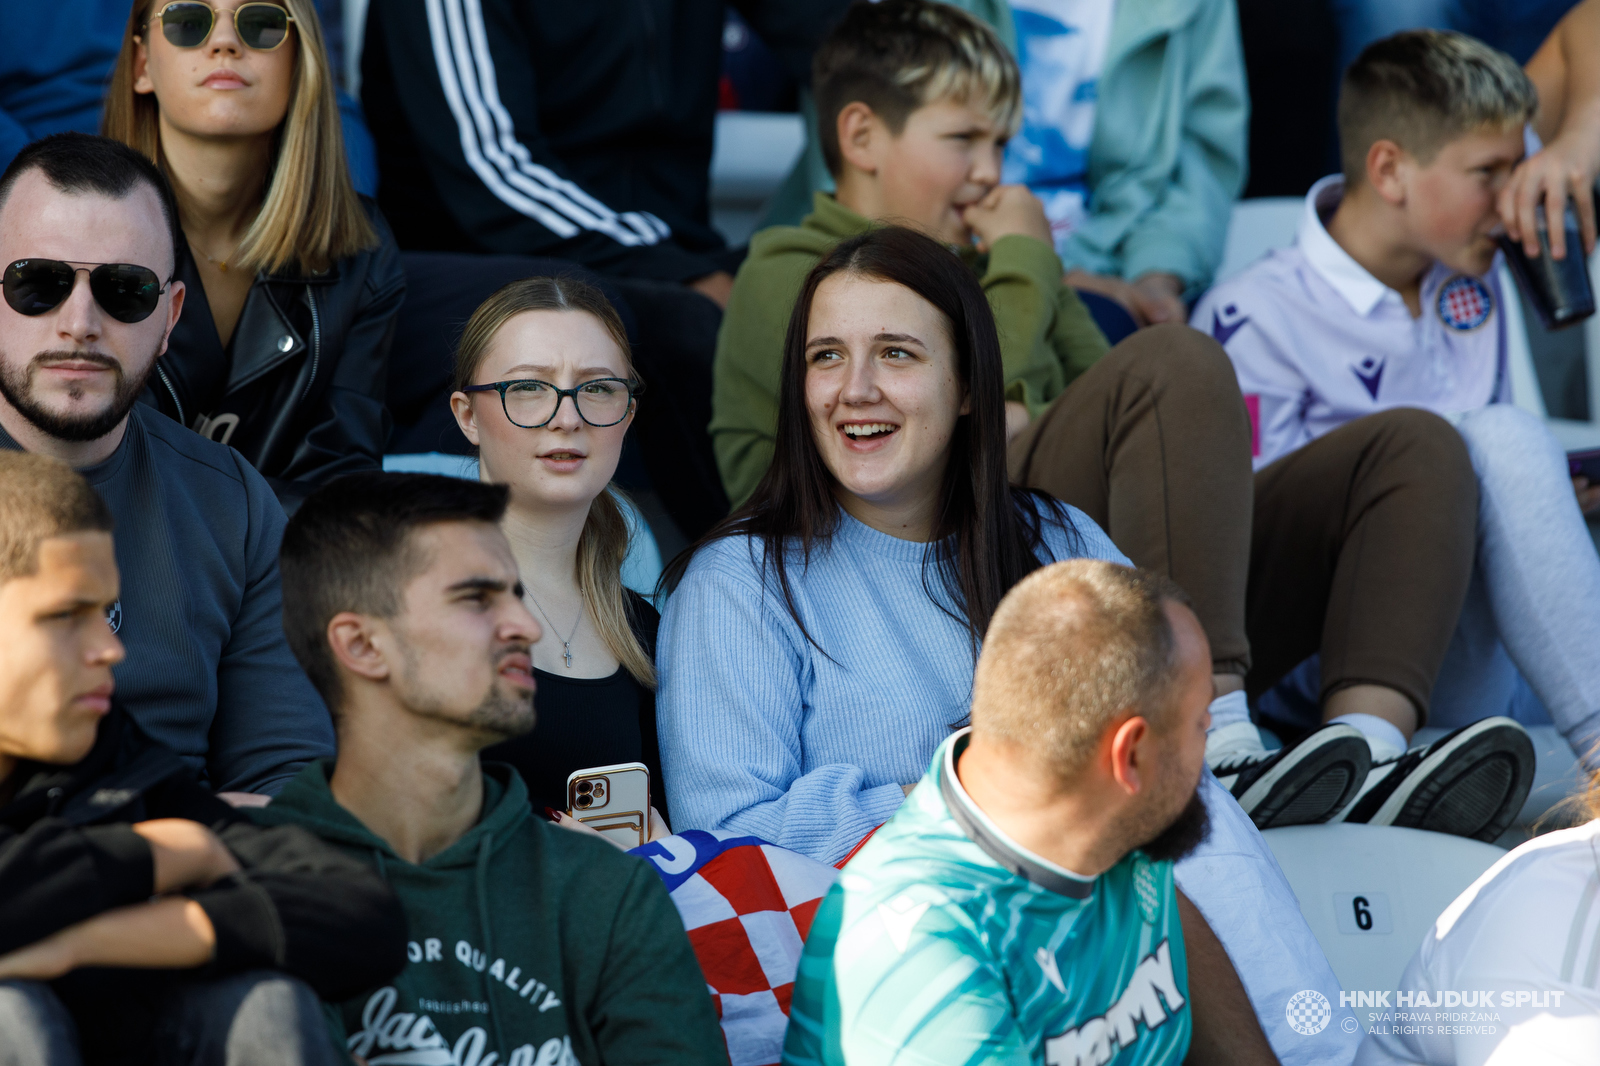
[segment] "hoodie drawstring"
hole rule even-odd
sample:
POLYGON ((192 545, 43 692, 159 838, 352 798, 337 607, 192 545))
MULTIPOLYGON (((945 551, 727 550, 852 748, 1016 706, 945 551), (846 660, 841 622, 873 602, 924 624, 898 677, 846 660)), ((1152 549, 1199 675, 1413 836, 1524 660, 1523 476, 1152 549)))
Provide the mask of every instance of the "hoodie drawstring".
MULTIPOLYGON (((492 837, 486 832, 480 842, 475 870, 476 880, 476 894, 481 934, 486 961, 484 981, 485 989, 485 1002, 490 1003, 492 994, 487 973, 488 962, 493 959, 493 949, 490 929, 487 884, 492 842, 492 837)), ((509 1050, 503 1037, 500 1016, 491 1003, 490 1018, 494 1030, 496 1046, 500 1049, 502 1066, 509 1055, 509 1050)))

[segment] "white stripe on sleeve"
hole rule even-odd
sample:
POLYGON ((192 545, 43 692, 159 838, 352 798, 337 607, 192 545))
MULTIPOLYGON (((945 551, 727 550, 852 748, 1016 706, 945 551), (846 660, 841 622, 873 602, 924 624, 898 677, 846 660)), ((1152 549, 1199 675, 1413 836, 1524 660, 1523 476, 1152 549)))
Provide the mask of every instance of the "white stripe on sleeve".
POLYGON ((573 183, 534 161, 528 149, 516 137, 512 119, 501 102, 482 15, 481 0, 426 0, 430 31, 440 80, 460 133, 462 149, 470 167, 497 198, 564 238, 574 236, 580 228, 604 234, 626 247, 654 244, 671 231, 652 215, 632 211, 621 216, 573 183))

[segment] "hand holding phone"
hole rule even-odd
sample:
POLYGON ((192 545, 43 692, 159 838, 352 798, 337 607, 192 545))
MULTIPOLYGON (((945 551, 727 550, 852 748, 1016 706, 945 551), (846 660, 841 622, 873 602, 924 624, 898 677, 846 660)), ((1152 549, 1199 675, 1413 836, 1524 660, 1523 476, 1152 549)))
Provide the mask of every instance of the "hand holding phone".
POLYGON ((626 848, 641 846, 649 837, 650 793, 649 772, 643 763, 633 762, 577 770, 568 776, 568 815, 626 848))

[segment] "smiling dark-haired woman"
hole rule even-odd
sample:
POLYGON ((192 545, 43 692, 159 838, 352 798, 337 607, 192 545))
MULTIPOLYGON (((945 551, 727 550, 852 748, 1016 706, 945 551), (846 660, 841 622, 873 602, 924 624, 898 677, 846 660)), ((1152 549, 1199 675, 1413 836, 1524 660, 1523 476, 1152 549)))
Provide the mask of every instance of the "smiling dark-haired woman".
POLYGON ((184 424, 242 452, 291 508, 312 488, 344 473, 379 468, 389 421, 384 405, 388 352, 405 285, 396 245, 376 206, 353 191, 345 159, 332 75, 312 0, 136 0, 106 100, 104 133, 145 153, 163 169, 175 192, 186 243, 180 250, 178 276, 187 285, 188 303, 142 399, 184 424))
POLYGON ((951 252, 922 235, 892 226, 843 242, 812 272, 789 321, 774 462, 750 500, 700 544, 667 604, 658 647, 660 747, 679 826, 739 829, 830 863, 895 812, 940 741, 965 718, 976 650, 994 609, 1009 587, 1042 563, 1080 556, 1127 561, 1087 515, 1038 493, 1012 488, 1007 480, 1001 360, 992 312, 974 277, 951 252))

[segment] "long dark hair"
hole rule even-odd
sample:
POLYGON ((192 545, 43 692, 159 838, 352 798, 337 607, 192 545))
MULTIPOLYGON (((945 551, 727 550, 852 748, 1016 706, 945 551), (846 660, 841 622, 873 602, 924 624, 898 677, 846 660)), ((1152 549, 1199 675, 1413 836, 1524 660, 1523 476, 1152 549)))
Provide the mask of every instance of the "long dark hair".
MULTIPOLYGON (((937 519, 923 559, 923 583, 932 601, 967 628, 975 651, 999 602, 1012 585, 1039 566, 1038 553, 1043 545, 1040 508, 1032 492, 1010 487, 1007 474, 1002 361, 994 318, 978 279, 948 248, 915 231, 890 225, 842 241, 808 274, 791 314, 785 339, 774 460, 748 501, 667 567, 663 586, 676 587, 694 551, 715 540, 744 535, 763 542, 763 566, 774 569, 789 612, 815 647, 794 602, 787 572, 786 549, 798 543, 807 562, 814 545, 827 543, 838 528, 840 507, 834 495, 835 481, 816 446, 805 401, 806 346, 809 318, 816 291, 824 279, 841 272, 903 285, 933 305, 947 319, 957 355, 957 373, 970 398, 970 413, 959 418, 952 437, 937 519)), ((1065 512, 1058 512, 1070 535, 1077 537, 1065 512)))

